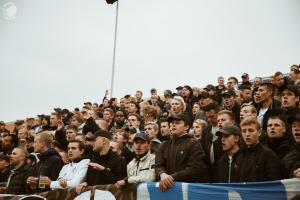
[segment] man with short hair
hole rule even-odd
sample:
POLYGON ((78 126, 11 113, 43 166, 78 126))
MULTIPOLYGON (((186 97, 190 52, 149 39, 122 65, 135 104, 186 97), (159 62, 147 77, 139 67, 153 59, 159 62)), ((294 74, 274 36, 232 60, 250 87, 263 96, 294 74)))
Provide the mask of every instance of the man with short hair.
POLYGON ((260 77, 255 77, 253 83, 253 88, 259 87, 262 83, 262 78, 260 77))
POLYGON ((26 186, 26 183, 27 179, 32 171, 32 170, 31 166, 27 165, 26 160, 27 162, 28 153, 26 149, 22 147, 15 147, 12 152, 10 156, 10 162, 13 167, 10 174, 9 179, 8 177, 7 189, 6 193, 11 194, 15 194, 17 195, 29 193, 26 186))
POLYGON ((249 86, 241 86, 240 91, 241 91, 242 101, 241 105, 245 103, 251 103, 252 101, 252 94, 251 87, 249 86))
POLYGON ((281 178, 281 173, 280 169, 279 160, 275 153, 271 150, 260 143, 259 139, 261 135, 261 128, 259 123, 256 118, 250 118, 248 117, 243 120, 240 125, 241 127, 242 136, 246 146, 247 147, 242 150, 241 154, 237 160, 237 167, 236 165, 237 170, 235 180, 232 182, 248 182, 271 181, 276 180, 281 178))
POLYGON ((153 122, 149 122, 145 124, 145 132, 148 134, 151 146, 151 151, 152 153, 157 151, 158 148, 161 143, 161 142, 157 137, 159 130, 159 125, 158 127, 157 123, 153 122))
POLYGON ((67 139, 68 143, 70 141, 75 140, 76 135, 78 134, 77 130, 78 130, 76 126, 72 125, 71 125, 67 127, 66 132, 67 139))
POLYGON ((5 134, 2 139, 2 153, 6 155, 10 155, 13 149, 18 146, 18 137, 14 134, 5 134))
POLYGON ((109 130, 113 127, 114 123, 113 124, 114 120, 114 111, 110 108, 105 108, 103 112, 103 119, 107 122, 108 126, 108 130, 109 130))
POLYGON ((274 74, 273 78, 274 76, 274 83, 277 89, 278 88, 279 88, 284 85, 285 81, 284 83, 284 77, 282 72, 278 71, 274 74))
POLYGON ((122 179, 126 177, 126 162, 124 158, 115 152, 111 151, 110 144, 111 137, 110 133, 106 131, 98 130, 94 134, 95 141, 93 147, 94 154, 89 165, 86 178, 86 182, 82 183, 78 186, 77 186, 76 190, 79 194, 86 186, 91 186, 105 184, 113 184, 122 179))
POLYGON ((129 127, 134 127, 138 133, 139 132, 140 132, 141 119, 140 118, 137 114, 129 114, 128 117, 128 123, 129 127))
POLYGON ((134 149, 135 157, 127 166, 127 177, 121 180, 117 181, 115 185, 119 188, 120 188, 128 184, 137 184, 137 183, 153 181, 155 180, 155 155, 150 153, 149 148, 150 150, 150 141, 149 136, 148 134, 144 132, 140 132, 135 135, 134 142, 134 149))
MULTIPOLYGON (((209 105, 205 107, 204 106, 204 110, 208 120, 208 125, 203 131, 201 141, 204 151, 205 151, 206 159, 207 164, 213 165, 215 162, 215 150, 216 146, 219 146, 219 142, 217 142, 218 137, 216 136, 216 132, 219 130, 217 117, 218 117, 217 113, 218 113, 220 109, 218 104, 214 103, 209 105)), ((213 167, 209 167, 210 171, 213 167)))
POLYGON ((240 114, 240 119, 241 121, 247 117, 255 117, 256 119, 257 115, 257 111, 256 108, 252 105, 247 104, 243 104, 241 107, 240 114))
POLYGON ((51 189, 75 188, 76 187, 85 180, 86 175, 90 160, 88 159, 81 159, 83 158, 84 150, 85 146, 84 143, 78 140, 70 140, 68 146, 68 155, 70 162, 69 164, 62 166, 64 167, 60 170, 59 175, 56 181, 51 181, 49 178, 44 181, 47 186, 50 186, 51 189))
POLYGON ((216 87, 215 85, 216 95, 218 99, 218 103, 221 103, 222 100, 221 95, 226 89, 224 82, 224 78, 223 76, 219 76, 217 80, 218 81, 218 85, 216 87))
POLYGON ((222 150, 226 152, 218 161, 216 165, 215 176, 215 180, 218 182, 226 182, 230 183, 231 182, 235 179, 236 174, 235 164, 236 166, 236 159, 240 153, 239 141, 241 137, 240 129, 237 126, 233 125, 229 125, 217 132, 217 136, 221 137, 222 146, 222 150))
POLYGON ((164 118, 160 120, 160 133, 159 137, 160 141, 164 141, 170 139, 170 129, 169 124, 166 118, 164 118))
POLYGON ((233 77, 229 77, 227 83, 227 89, 230 90, 237 90, 238 88, 238 79, 237 78, 232 76, 233 77))
POLYGON ((300 94, 299 87, 294 85, 286 85, 288 86, 284 86, 279 89, 281 97, 282 108, 286 113, 287 118, 289 118, 299 113, 300 112, 299 105, 299 98, 300 94))
POLYGON ((135 94, 135 98, 138 104, 143 101, 142 97, 143 95, 142 91, 138 90, 137 90, 135 94))
MULTIPOLYGON (((50 132, 45 131, 40 133, 35 137, 34 142, 34 150, 37 154, 39 152, 38 157, 40 161, 34 166, 33 175, 27 179, 27 184, 31 185, 34 180, 34 177, 38 177, 42 175, 49 178, 51 180, 56 180, 58 177, 60 171, 64 164, 62 159, 58 152, 53 148, 51 147, 53 140, 53 138, 50 132)), ((39 192, 42 191, 46 191, 50 189, 49 187, 45 187, 45 189, 38 190, 39 192)))
POLYGON ((139 110, 138 106, 139 105, 135 103, 137 102, 131 101, 130 101, 128 105, 128 109, 127 110, 128 114, 137 114, 138 110, 139 110))
POLYGON ((265 146, 269 148, 281 159, 288 153, 289 153, 291 149, 290 147, 291 143, 289 142, 289 138, 287 135, 286 130, 287 132, 286 123, 286 119, 284 115, 282 114, 274 114, 269 117, 267 123, 267 137, 265 142, 264 143, 265 146))
POLYGON ((267 129, 267 121, 268 117, 272 111, 273 110, 279 110, 280 108, 280 102, 277 101, 273 99, 274 93, 274 88, 272 84, 270 83, 262 83, 259 87, 257 92, 258 98, 258 103, 259 105, 257 109, 257 119, 260 124, 262 128, 262 130, 266 131, 267 129))
POLYGON ((165 141, 160 145, 159 149, 156 154, 155 163, 155 169, 156 175, 159 181, 159 186, 161 191, 164 191, 174 186, 174 181, 185 182, 203 182, 208 181, 208 174, 207 167, 204 160, 205 158, 205 154, 199 141, 194 139, 188 134, 188 130, 190 126, 190 122, 188 117, 185 113, 173 116, 170 116, 168 119, 171 125, 171 129, 172 139, 165 141))
POLYGON ((126 119, 125 112, 121 110, 117 110, 119 111, 116 111, 114 121, 114 125, 111 129, 110 131, 113 133, 115 133, 118 131, 116 130, 123 129, 124 129, 127 124, 126 119))

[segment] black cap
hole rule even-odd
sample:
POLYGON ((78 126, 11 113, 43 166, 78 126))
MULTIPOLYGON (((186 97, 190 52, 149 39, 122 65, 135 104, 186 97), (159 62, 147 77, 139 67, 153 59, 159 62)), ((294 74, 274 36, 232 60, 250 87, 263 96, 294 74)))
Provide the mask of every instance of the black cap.
POLYGON ((279 92, 282 93, 284 90, 288 90, 294 93, 296 97, 297 96, 300 96, 300 92, 298 86, 294 85, 285 85, 279 88, 279 92))
POLYGON ((184 113, 183 113, 176 115, 172 115, 168 117, 168 121, 169 123, 173 121, 174 120, 183 120, 185 123, 186 124, 190 125, 190 119, 188 115, 184 113))
POLYGON ((100 130, 96 131, 93 135, 93 136, 96 140, 97 137, 104 137, 110 140, 111 139, 111 135, 110 132, 102 130, 100 130))
POLYGON ((0 121, 0 125, 5 125, 4 121, 0 121))
POLYGON ((215 90, 215 88, 212 84, 208 84, 204 89, 208 91, 211 90, 215 90))
POLYGON ((222 94, 222 97, 229 96, 234 96, 235 98, 236 94, 235 91, 231 90, 226 90, 228 91, 224 91, 222 94))
POLYGON ((182 86, 178 86, 177 88, 176 86, 176 90, 180 90, 184 88, 182 86))
POLYGON ((0 153, 0 159, 2 160, 6 160, 4 161, 10 162, 9 156, 2 153, 0 153))
POLYGON ((288 123, 292 124, 295 120, 296 120, 300 121, 300 113, 297 114, 288 118, 288 123))
POLYGON ((240 137, 241 133, 240 130, 237 126, 233 125, 229 125, 225 127, 221 130, 216 132, 216 135, 219 136, 223 134, 228 135, 239 135, 240 137))
POLYGON ((137 138, 144 140, 145 141, 149 141, 149 137, 147 133, 143 132, 140 132, 136 134, 134 138, 134 140, 139 139, 137 138))

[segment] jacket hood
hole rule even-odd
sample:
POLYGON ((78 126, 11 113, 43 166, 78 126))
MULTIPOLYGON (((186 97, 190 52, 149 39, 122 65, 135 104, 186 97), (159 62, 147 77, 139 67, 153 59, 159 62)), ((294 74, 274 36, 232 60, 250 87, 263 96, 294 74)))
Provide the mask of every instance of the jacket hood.
POLYGON ((48 150, 39 154, 38 153, 38 158, 41 160, 45 160, 51 156, 56 155, 60 157, 59 153, 53 148, 51 147, 49 148, 48 149, 48 150))

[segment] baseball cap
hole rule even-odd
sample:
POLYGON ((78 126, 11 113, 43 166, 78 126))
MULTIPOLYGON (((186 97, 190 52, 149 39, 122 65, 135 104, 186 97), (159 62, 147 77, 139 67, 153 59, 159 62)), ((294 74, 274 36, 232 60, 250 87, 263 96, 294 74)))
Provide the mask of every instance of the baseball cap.
POLYGON ((226 90, 228 91, 224 91, 221 96, 223 97, 228 96, 236 96, 236 93, 232 90, 226 90))
POLYGON ((96 140, 97 137, 104 137, 110 140, 111 139, 111 135, 110 132, 102 130, 100 130, 96 131, 93 135, 93 136, 96 140))
POLYGON ((172 115, 167 118, 169 119, 167 119, 169 123, 173 121, 174 120, 183 120, 186 124, 190 125, 190 119, 188 115, 184 113, 183 113, 176 115, 172 115))
POLYGON ((139 139, 141 139, 145 141, 149 141, 149 137, 147 133, 143 132, 140 132, 135 135, 134 140, 139 139))
POLYGON ((216 132, 216 135, 219 136, 223 134, 226 135, 241 135, 240 129, 236 126, 234 125, 229 125, 225 127, 221 130, 216 132))
POLYGON ((294 85, 285 85, 279 88, 279 92, 282 93, 284 90, 288 90, 294 93, 296 97, 297 96, 300 96, 300 92, 298 86, 294 85))

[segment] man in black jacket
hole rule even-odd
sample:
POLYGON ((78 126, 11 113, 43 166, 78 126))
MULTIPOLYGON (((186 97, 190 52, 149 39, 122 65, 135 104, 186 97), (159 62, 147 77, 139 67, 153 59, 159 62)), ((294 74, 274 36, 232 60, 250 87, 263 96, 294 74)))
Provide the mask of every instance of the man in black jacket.
POLYGON ((261 126, 263 131, 266 131, 267 129, 267 121, 270 114, 271 112, 272 114, 272 110, 280 110, 281 108, 280 102, 277 102, 279 101, 273 99, 274 93, 274 86, 270 83, 262 83, 259 87, 257 92, 259 101, 258 103, 259 105, 257 109, 257 119, 261 126))
MULTIPOLYGON (((38 157, 40 161, 34 166, 34 170, 32 176, 28 177, 27 184, 32 185, 35 177, 45 176, 44 177, 43 179, 48 179, 46 180, 42 180, 48 183, 49 184, 45 184, 49 186, 52 180, 57 180, 60 171, 64 164, 58 152, 53 148, 51 146, 53 139, 53 138, 50 132, 45 131, 45 132, 40 133, 35 137, 34 144, 34 150, 37 154, 39 152, 38 157)), ((51 189, 47 187, 44 189, 38 189, 38 191, 46 191, 51 189)))
POLYGON ((75 190, 79 193, 87 186, 91 186, 105 184, 114 184, 119 180, 124 179, 127 175, 126 163, 125 159, 115 152, 111 150, 109 144, 111 137, 110 133, 102 130, 97 130, 94 135, 95 141, 93 146, 93 150, 95 153, 92 158, 87 173, 86 182, 80 184, 75 190))
POLYGON ((268 119, 267 124, 267 137, 264 143, 263 144, 267 147, 274 151, 275 154, 281 159, 288 153, 290 152, 291 148, 291 143, 287 134, 286 121, 285 116, 281 114, 275 114, 275 112, 273 116, 272 114, 268 119))
POLYGON ((247 182, 270 181, 275 180, 281 178, 280 163, 278 158, 274 152, 260 143, 259 138, 261 134, 261 128, 259 123, 256 118, 247 117, 243 120, 240 125, 243 139, 247 147, 242 150, 241 154, 237 160, 237 175, 233 181, 234 182, 247 182))
POLYGON ((226 182, 230 183, 234 179, 236 171, 236 158, 239 156, 240 152, 239 141, 241 137, 240 129, 237 126, 233 125, 228 125, 216 133, 221 139, 222 145, 222 149, 226 152, 218 161, 216 165, 215 174, 214 172, 216 182, 226 182))
POLYGON ((160 190, 164 191, 172 187, 173 187, 174 181, 187 182, 204 182, 208 181, 209 177, 207 167, 204 160, 205 156, 201 143, 187 134, 189 127, 190 122, 188 116, 183 113, 181 114, 169 117, 168 120, 171 125, 171 130, 172 138, 169 140, 163 142, 160 146, 156 154, 155 165, 155 169, 156 175, 159 181, 160 190))
POLYGON ((32 171, 32 170, 31 166, 26 164, 27 156, 28 158, 28 153, 26 149, 22 147, 15 147, 10 156, 10 161, 13 168, 10 173, 10 175, 8 179, 8 185, 6 193, 19 195, 20 194, 24 194, 28 193, 27 184, 26 186, 27 179, 32 171))
POLYGON ((293 124, 292 125, 292 131, 295 141, 295 143, 292 150, 283 158, 281 162, 281 166, 284 177, 285 178, 287 178, 295 176, 299 177, 300 159, 300 114, 298 114, 288 119, 289 123, 293 124), (298 174, 297 172, 298 170, 298 174))

